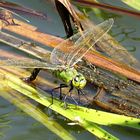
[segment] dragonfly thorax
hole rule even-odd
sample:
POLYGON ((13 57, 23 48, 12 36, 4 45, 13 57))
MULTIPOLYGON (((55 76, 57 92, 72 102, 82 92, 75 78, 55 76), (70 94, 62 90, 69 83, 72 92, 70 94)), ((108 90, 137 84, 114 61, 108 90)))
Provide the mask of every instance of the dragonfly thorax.
POLYGON ((86 80, 84 76, 80 73, 78 73, 76 69, 72 68, 68 68, 64 70, 59 71, 61 70, 58 70, 54 72, 55 76, 62 80, 63 81, 67 84, 70 85, 68 84, 72 84, 72 86, 78 89, 80 89, 84 88, 84 87, 86 84, 86 80))

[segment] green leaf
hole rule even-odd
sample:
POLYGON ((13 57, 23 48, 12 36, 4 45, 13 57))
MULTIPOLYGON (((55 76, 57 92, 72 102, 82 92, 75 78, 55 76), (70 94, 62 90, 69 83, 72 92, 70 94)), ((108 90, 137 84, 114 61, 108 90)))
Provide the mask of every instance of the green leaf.
POLYGON ((55 121, 51 119, 41 110, 27 100, 27 98, 26 98, 20 94, 15 90, 12 90, 9 86, 9 89, 7 86, 3 86, 7 84, 7 82, 5 81, 1 81, 0 84, 1 82, 0 92, 0 96, 1 96, 7 100, 12 103, 26 113, 38 121, 45 126, 51 131, 53 132, 60 137, 60 138, 66 140, 64 139, 71 140, 75 140, 75 139, 71 134, 55 121))
POLYGON ((0 85, 3 86, 7 86, 13 89, 14 90, 18 91, 18 92, 27 96, 41 104, 45 106, 50 108, 55 111, 69 119, 74 123, 78 124, 93 134, 100 138, 107 139, 109 138, 113 140, 116 139, 118 139, 107 132, 97 125, 97 124, 102 125, 108 125, 106 126, 113 125, 127 126, 130 127, 140 129, 140 119, 129 117, 121 115, 114 114, 96 110, 78 106, 70 104, 68 104, 68 108, 66 109, 65 110, 64 105, 63 101, 62 101, 55 99, 54 98, 54 102, 51 106, 52 97, 48 95, 45 94, 47 93, 38 88, 34 89, 34 88, 25 83, 20 79, 18 77, 3 70, 0 70, 1 75, 0 77, 4 77, 2 78, 1 79, 2 83, 5 83, 4 85, 2 84, 0 85))
POLYGON ((140 10, 140 0, 122 0, 122 2, 123 2, 129 6, 137 10, 140 10))
MULTIPOLYGON (((23 82, 23 81, 16 76, 13 75, 5 71, 0 69, 1 87, 5 87, 5 90, 8 86, 9 87, 14 90, 18 91, 19 93, 23 94, 28 97, 29 97, 34 100, 43 105, 50 108, 55 111, 67 118, 71 120, 72 122, 77 123, 88 131, 90 132, 99 138, 102 139, 108 140, 109 137, 110 139, 111 140, 117 140, 119 139, 110 134, 106 131, 100 127, 96 124, 85 119, 84 115, 83 116, 82 112, 84 113, 84 111, 82 107, 80 110, 79 106, 74 105, 70 104, 68 104, 68 108, 66 109, 64 108, 64 104, 62 101, 55 99, 54 98, 53 103, 51 106, 52 98, 51 96, 47 96, 45 92, 40 89, 37 88, 37 86, 35 90, 33 87, 32 87, 23 82), (82 111, 79 113, 77 111, 77 109, 82 111)), ((85 109, 87 109, 86 107, 85 109)))

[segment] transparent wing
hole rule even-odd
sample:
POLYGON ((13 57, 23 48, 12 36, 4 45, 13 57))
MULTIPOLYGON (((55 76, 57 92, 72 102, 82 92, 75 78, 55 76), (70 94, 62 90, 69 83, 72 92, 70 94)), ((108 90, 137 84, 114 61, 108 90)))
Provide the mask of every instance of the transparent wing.
POLYGON ((56 65, 45 63, 47 62, 42 62, 38 60, 30 59, 15 59, 11 58, 13 59, 3 58, 5 59, 1 59, 0 62, 0 67, 4 67, 11 66, 23 68, 41 68, 55 70, 59 69, 61 68, 56 66, 56 65))
POLYGON ((109 19, 102 23, 97 26, 89 28, 81 33, 81 32, 78 33, 74 35, 68 39, 59 44, 56 48, 52 51, 50 59, 53 64, 60 65, 74 66, 89 50, 94 44, 102 38, 104 34, 108 32, 112 26, 114 22, 114 20, 113 19, 109 19))
MULTIPOLYGON (((39 57, 38 58, 40 59, 34 59, 32 55, 29 55, 22 52, 23 53, 19 52, 18 51, 18 55, 15 51, 16 50, 11 50, 11 49, 7 51, 5 46, 1 46, 0 49, 0 67, 4 67, 11 66, 23 68, 41 68, 55 70, 60 69, 60 66, 59 68, 58 65, 55 65, 50 63, 50 58, 49 60, 50 53, 44 53, 46 54, 39 52, 38 54, 37 50, 35 51, 32 50, 32 46, 31 49, 30 48, 29 50, 30 46, 27 47, 28 48, 27 51, 25 46, 21 49, 24 51, 23 49, 25 49, 28 53, 28 51, 32 53, 30 54, 34 54, 34 53, 39 56, 41 56, 42 53, 43 58, 46 58, 44 59, 43 59, 39 57)), ((36 50, 36 47, 35 48, 36 50)), ((62 66, 61 68, 62 69, 62 66)))
MULTIPOLYGON (((110 57, 116 61, 126 64, 138 70, 140 70, 140 62, 135 58, 133 56, 130 52, 127 51, 127 49, 120 45, 115 39, 110 36, 110 35, 107 34, 105 35, 97 42, 95 47, 94 48, 101 53, 103 53, 105 55, 110 57)), ((90 28, 93 26, 93 23, 87 19, 86 20, 80 21, 85 29, 90 28)))
MULTIPOLYGON (((11 35, 4 32, 1 32, 0 30, 0 42, 6 43, 7 44, 13 47, 29 54, 36 57, 40 58, 42 60, 48 62, 46 63, 50 63, 50 55, 51 53, 45 49, 38 46, 34 43, 27 42, 23 40, 11 35)), ((4 49, 0 50, 1 53, 0 58, 2 54, 3 54, 2 51, 4 49)), ((18 54, 14 54, 14 56, 16 55, 18 54)), ((12 54, 11 52, 10 56, 12 54)), ((5 52, 4 53, 5 55, 5 52)), ((9 54, 8 55, 9 57, 9 54)))
POLYGON ((103 36, 105 37, 101 39, 97 44, 97 45, 102 52, 106 55, 110 57, 116 61, 129 65, 129 66, 134 68, 135 69, 140 70, 140 63, 137 59, 132 56, 134 55, 131 55, 131 53, 127 51, 127 49, 123 47, 116 41, 110 36, 109 35, 105 35, 107 36, 103 36))
MULTIPOLYGON (((63 41, 54 48, 51 54, 50 59, 50 60, 52 64, 61 65, 65 65, 63 66, 67 65, 70 60, 69 59, 71 54, 73 56, 74 55, 74 51, 77 49, 78 49, 76 45, 75 44, 76 41, 81 37, 81 33, 79 32, 75 34, 69 38, 63 41)), ((91 30, 86 30, 82 32, 82 35, 86 36, 85 35, 91 30)), ((79 43, 81 44, 80 41, 79 43)))

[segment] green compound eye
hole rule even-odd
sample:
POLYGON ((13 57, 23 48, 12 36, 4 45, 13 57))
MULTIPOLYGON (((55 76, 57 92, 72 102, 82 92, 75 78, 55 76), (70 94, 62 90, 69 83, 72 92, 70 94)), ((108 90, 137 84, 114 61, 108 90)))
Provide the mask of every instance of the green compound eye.
POLYGON ((85 79, 81 79, 80 82, 86 82, 86 80, 85 79))
POLYGON ((76 82, 78 82, 79 78, 77 77, 75 77, 74 80, 76 82))
POLYGON ((72 85, 77 88, 79 89, 83 89, 86 84, 86 80, 82 74, 80 74, 76 75, 76 76, 72 81, 72 85))

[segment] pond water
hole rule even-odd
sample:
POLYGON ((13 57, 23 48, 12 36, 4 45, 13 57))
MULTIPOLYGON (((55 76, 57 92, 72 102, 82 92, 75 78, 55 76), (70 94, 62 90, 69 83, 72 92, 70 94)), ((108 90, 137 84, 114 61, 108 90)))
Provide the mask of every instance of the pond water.
MULTIPOLYGON (((56 140, 61 139, 45 127, 41 124, 27 115, 17 108, 2 98, 0 98, 0 140, 52 140, 56 140)), ((140 42, 140 30, 139 26, 140 20, 134 17, 132 17, 125 15, 121 15, 111 14, 106 12, 105 11, 101 18, 101 16, 100 15, 97 19, 97 14, 93 14, 95 13, 91 10, 88 10, 87 14, 89 14, 91 19, 93 19, 98 23, 110 17, 114 17, 115 18, 115 22, 114 26, 111 31, 112 31, 112 35, 124 46, 129 50, 136 50, 131 52, 136 58, 140 60, 140 54, 139 56, 140 48, 139 46, 140 42)), ((44 20, 37 17, 32 17, 34 16, 21 13, 23 14, 22 15, 29 20, 31 24, 36 26, 38 27, 40 31, 44 32, 58 36, 65 37, 65 34, 63 26, 61 21, 55 9, 50 0, 9 0, 9 1, 18 3, 29 7, 47 14, 47 20, 44 20)), ((57 116, 54 112, 50 115, 52 115, 57 122, 58 122, 65 128, 73 135, 79 140, 86 140, 84 139, 92 140, 96 139, 94 136, 82 128, 78 126, 69 126, 68 127, 67 122, 64 118, 57 114, 57 116)), ((123 140, 139 140, 140 138, 140 134, 138 130, 127 128, 125 127, 114 126, 110 127, 104 127, 106 130, 123 140)), ((119 5, 120 3, 121 2, 117 2, 114 4, 119 5)))

